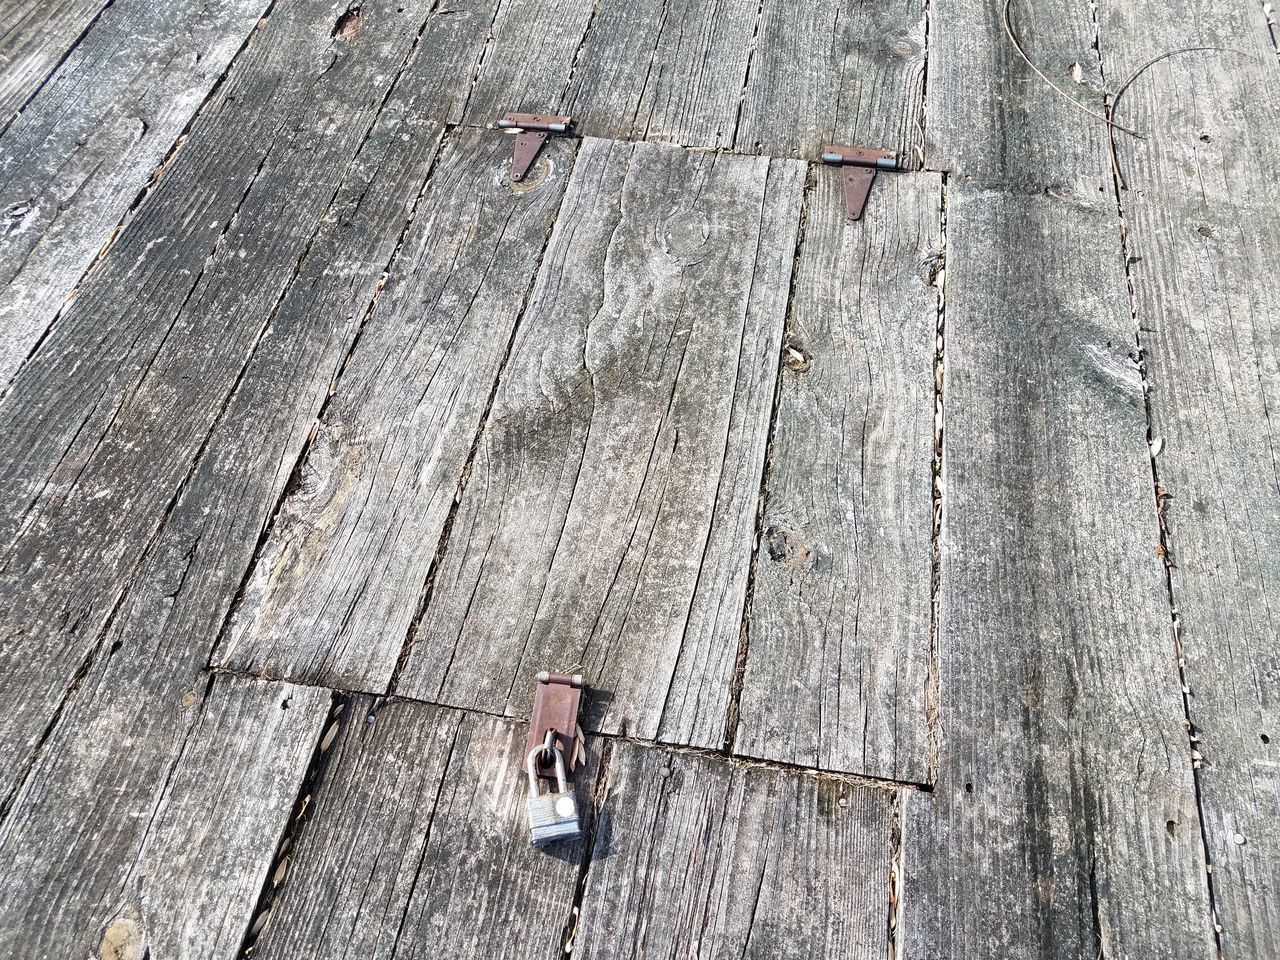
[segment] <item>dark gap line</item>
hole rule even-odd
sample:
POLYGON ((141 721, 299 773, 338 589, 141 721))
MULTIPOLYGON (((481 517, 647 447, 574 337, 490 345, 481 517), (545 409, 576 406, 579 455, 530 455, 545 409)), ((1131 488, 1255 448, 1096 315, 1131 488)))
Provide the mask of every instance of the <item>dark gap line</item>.
POLYGON ((566 111, 583 52, 593 34, 596 21, 602 4, 602 0, 595 0, 589 18, 579 42, 574 52, 566 80, 558 100, 558 109, 566 111))
POLYGON ((899 935, 903 928, 904 913, 903 904, 905 888, 905 839, 907 800, 905 791, 900 790, 891 798, 890 831, 890 851, 887 932, 887 960, 896 960, 901 950, 899 935))
POLYGON ((220 92, 232 70, 242 58, 250 44, 274 9, 277 0, 270 0, 266 8, 186 123, 144 185, 138 192, 89 264, 73 285, 63 303, 6 383, 0 386, 0 402, 4 401, 11 387, 23 370, 38 353, 60 320, 65 316, 86 282, 101 265, 126 227, 130 224, 145 201, 149 199, 187 141, 194 126, 220 92))
MULTIPOLYGON (((545 229, 542 246, 526 287, 479 421, 455 488, 455 494, 420 592, 414 616, 407 632, 386 690, 386 696, 396 696, 401 676, 409 661, 424 617, 433 597, 440 567, 443 561, 468 483, 487 428, 495 401, 513 351, 515 342, 521 329, 557 223, 559 219, 578 156, 578 150, 573 150, 567 163, 564 175, 565 187, 554 212, 545 229)), ((438 695, 443 693, 457 650, 456 642, 449 662, 440 676, 438 695)))
POLYGON ((750 623, 760 551, 764 536, 764 520, 769 497, 769 485, 774 457, 778 416, 787 366, 785 360, 790 341, 800 265, 805 241, 810 200, 817 183, 816 166, 812 163, 807 167, 794 251, 792 257, 781 349, 777 358, 777 370, 771 407, 765 453, 759 485, 754 533, 733 675, 726 708, 721 755, 732 756, 741 715, 741 700, 749 651, 750 623))
POLYGON ((612 755, 613 743, 607 739, 601 746, 600 758, 591 796, 591 811, 581 843, 581 858, 570 910, 562 934, 561 945, 564 955, 570 956, 575 948, 591 867, 594 862, 595 847, 601 812, 607 795, 608 773, 612 755))
POLYGON ((927 170, 926 149, 928 125, 929 89, 929 61, 933 46, 933 32, 935 28, 933 13, 933 0, 925 0, 923 7, 925 40, 924 59, 921 78, 920 109, 917 126, 919 133, 919 143, 914 147, 917 153, 918 169, 927 170))
MULTIPOLYGON (((1141 384, 1146 427, 1146 440, 1156 518, 1174 648, 1175 662, 1183 710, 1183 725, 1188 735, 1188 755, 1205 869, 1204 879, 1210 914, 1209 918, 1218 955, 1223 956, 1224 932, 1220 922, 1215 893, 1203 798, 1203 792, 1195 743, 1195 727, 1192 718, 1189 690, 1181 642, 1179 617, 1172 572, 1174 567, 1170 538, 1164 515, 1165 488, 1161 482, 1154 445, 1155 420, 1151 400, 1143 333, 1140 321, 1135 281, 1131 267, 1131 257, 1123 197, 1126 189, 1114 164, 1110 173, 1118 222, 1120 247, 1141 384)), ((1090 8, 1094 19, 1094 48, 1105 91, 1106 79, 1100 40, 1100 25, 1097 19, 1097 7, 1090 8)), ((1091 868, 1091 892, 1093 897, 1099 949, 1103 947, 1099 923, 1096 884, 1091 868)), ((1105 98, 1109 108, 1113 102, 1109 94, 1105 98)))
MULTIPOLYGON (((845 783, 881 791, 912 790, 927 794, 934 792, 932 784, 875 777, 868 775, 809 767, 796 763, 756 758, 726 752, 718 748, 695 746, 660 740, 650 740, 621 733, 583 729, 588 738, 613 743, 624 743, 643 748, 693 756, 741 767, 808 776, 822 780, 845 783)), ((520 715, 506 714, 471 706, 460 706, 445 702, 426 700, 396 693, 378 695, 369 691, 333 688, 320 683, 284 678, 273 678, 259 673, 221 668, 209 670, 212 675, 240 677, 260 682, 326 690, 345 697, 368 696, 375 698, 374 713, 393 703, 404 703, 493 719, 513 725, 528 724, 528 718, 520 715)), ((591 696, 589 687, 585 696, 591 696)))
POLYGON ((287 860, 307 822, 307 814, 312 804, 316 787, 326 772, 331 749, 336 741, 342 721, 342 714, 349 701, 342 693, 332 690, 330 711, 320 729, 309 763, 302 776, 287 820, 275 847, 275 853, 261 887, 260 893, 248 915, 248 920, 239 955, 244 958, 250 957, 258 940, 266 930, 278 896, 288 878, 287 860))
POLYGON ((736 146, 740 127, 741 117, 750 83, 755 57, 759 43, 759 31, 762 20, 765 0, 759 0, 754 23, 752 37, 748 47, 748 55, 745 67, 741 91, 735 111, 733 124, 728 141, 729 149, 736 146))
POLYGON ((96 12, 70 46, 37 84, 31 93, 13 113, 3 121, 3 126, 0 126, 0 138, 4 135, 21 116, 40 93, 57 75, 66 62, 99 22, 108 9, 114 5, 115 0, 106 0, 105 4, 96 12))
POLYGON ((945 490, 945 464, 944 459, 946 364, 945 341, 948 177, 943 173, 939 201, 939 213, 941 248, 930 279, 937 290, 937 312, 934 361, 934 444, 931 477, 931 553, 930 644, 928 674, 926 679, 925 708, 928 731, 927 779, 931 782, 937 782, 941 749, 941 563, 945 490))

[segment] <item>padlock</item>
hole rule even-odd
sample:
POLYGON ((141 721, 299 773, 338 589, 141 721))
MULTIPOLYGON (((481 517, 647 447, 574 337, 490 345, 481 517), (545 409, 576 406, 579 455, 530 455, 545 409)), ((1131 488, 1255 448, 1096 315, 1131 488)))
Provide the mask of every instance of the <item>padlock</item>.
POLYGON ((558 747, 539 745, 528 753, 526 765, 530 793, 527 801, 527 809, 532 841, 535 846, 542 846, 558 841, 579 839, 581 835, 576 799, 567 779, 563 755, 558 747), (556 782, 556 791, 544 794, 540 793, 537 769, 539 755, 549 749, 554 753, 556 782))

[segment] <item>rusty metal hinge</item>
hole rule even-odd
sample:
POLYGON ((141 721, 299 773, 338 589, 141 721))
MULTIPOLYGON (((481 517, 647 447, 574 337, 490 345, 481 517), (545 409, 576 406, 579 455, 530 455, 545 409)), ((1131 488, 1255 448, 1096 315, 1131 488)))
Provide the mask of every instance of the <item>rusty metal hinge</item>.
MULTIPOLYGON (((583 758, 585 748, 578 719, 584 681, 582 676, 543 671, 537 674, 537 684, 530 721, 526 752, 545 746, 557 748, 563 756, 568 770, 572 771, 583 758)), ((538 772, 540 776, 553 777, 552 755, 545 753, 539 755, 538 772)))
POLYGON ((527 174, 549 133, 567 133, 572 122, 571 116, 528 114, 510 112, 503 115, 498 121, 499 128, 517 131, 510 175, 512 182, 521 182, 527 174))
POLYGON ((898 169, 896 153, 880 149, 827 145, 822 148, 821 160, 825 163, 843 167, 844 192, 846 211, 849 220, 855 221, 861 218, 877 169, 898 169))

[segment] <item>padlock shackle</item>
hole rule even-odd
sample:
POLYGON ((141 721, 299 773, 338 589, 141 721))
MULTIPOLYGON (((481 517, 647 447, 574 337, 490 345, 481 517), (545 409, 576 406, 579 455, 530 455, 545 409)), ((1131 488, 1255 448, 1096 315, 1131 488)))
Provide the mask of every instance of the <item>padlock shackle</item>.
POLYGON ((554 761, 555 773, 557 784, 557 792, 563 793, 568 791, 566 767, 562 751, 555 745, 538 745, 529 751, 526 760, 526 773, 529 780, 530 795, 534 797, 541 795, 538 783, 538 757, 549 749, 554 754, 554 761))

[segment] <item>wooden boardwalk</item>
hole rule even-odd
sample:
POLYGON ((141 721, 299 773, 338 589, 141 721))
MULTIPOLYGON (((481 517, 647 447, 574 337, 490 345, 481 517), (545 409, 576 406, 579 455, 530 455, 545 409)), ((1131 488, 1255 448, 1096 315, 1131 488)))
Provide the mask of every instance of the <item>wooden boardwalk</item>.
POLYGON ((1280 25, 1260 0, 863 0, 0 0, 0 859, 0 956, 81 960, 408 958, 1230 958, 1280 957, 1280 25), (529 846, 522 761, 536 671, 585 673, 587 761, 574 778, 586 836, 542 851, 529 846), (861 221, 846 219, 840 170, 816 162, 826 142, 897 150, 903 169, 879 175, 861 221), (510 182, 512 138, 494 123, 506 111, 573 113, 573 134, 550 138, 525 183, 510 182))

